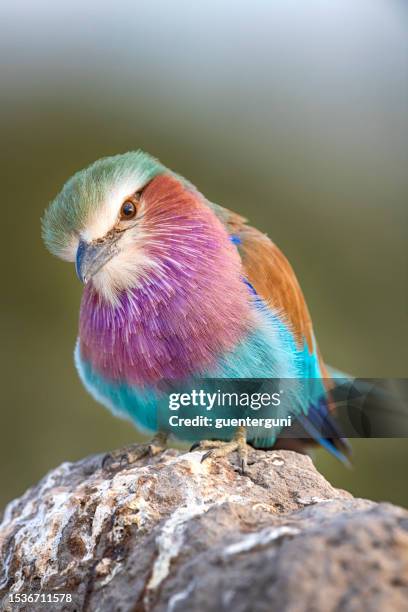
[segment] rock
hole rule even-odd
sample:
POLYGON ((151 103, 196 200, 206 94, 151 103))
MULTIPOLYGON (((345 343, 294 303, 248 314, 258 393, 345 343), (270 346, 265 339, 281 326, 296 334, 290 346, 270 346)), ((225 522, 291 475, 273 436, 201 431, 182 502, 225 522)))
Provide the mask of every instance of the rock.
POLYGON ((334 488, 318 473, 309 457, 289 451, 251 451, 248 474, 242 477, 228 460, 210 460, 201 464, 202 450, 186 454, 169 448, 159 456, 142 460, 132 465, 103 464, 101 456, 94 456, 75 463, 64 463, 6 508, 0 530, 1 575, 0 592, 4 610, 66 610, 109 612, 152 611, 163 612, 232 610, 236 612, 291 611, 315 611, 408 610, 408 512, 392 505, 354 498, 348 493, 334 488), (72 602, 52 603, 9 603, 9 595, 18 594, 72 594, 72 602))

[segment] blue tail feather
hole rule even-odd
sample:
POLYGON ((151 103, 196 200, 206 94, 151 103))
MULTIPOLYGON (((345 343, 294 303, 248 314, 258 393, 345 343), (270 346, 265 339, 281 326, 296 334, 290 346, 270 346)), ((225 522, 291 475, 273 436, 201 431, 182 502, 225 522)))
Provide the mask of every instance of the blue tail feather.
POLYGON ((315 405, 310 406, 307 415, 299 415, 298 420, 306 432, 323 447, 344 464, 351 468, 351 464, 347 456, 351 452, 351 448, 347 440, 342 434, 333 417, 329 414, 326 403, 322 401, 315 405))
MULTIPOLYGON (((336 447, 332 439, 323 437, 321 436, 321 432, 317 429, 309 419, 309 415, 307 416, 301 415, 298 419, 300 423, 307 433, 314 439, 324 448, 344 464, 348 467, 351 467, 351 463, 347 457, 340 449, 336 447)), ((348 445, 347 441, 343 438, 339 438, 337 441, 341 443, 348 451, 348 445)))

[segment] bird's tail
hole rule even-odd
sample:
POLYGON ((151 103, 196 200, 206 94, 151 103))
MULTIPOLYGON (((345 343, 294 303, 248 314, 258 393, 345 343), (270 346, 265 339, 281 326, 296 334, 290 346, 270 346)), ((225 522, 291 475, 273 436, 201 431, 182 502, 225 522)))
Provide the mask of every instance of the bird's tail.
POLYGON ((350 457, 351 455, 351 447, 347 439, 342 432, 336 421, 334 416, 328 411, 327 403, 325 399, 311 406, 310 405, 307 415, 301 415, 298 419, 300 424, 308 435, 346 466, 351 467, 350 457))

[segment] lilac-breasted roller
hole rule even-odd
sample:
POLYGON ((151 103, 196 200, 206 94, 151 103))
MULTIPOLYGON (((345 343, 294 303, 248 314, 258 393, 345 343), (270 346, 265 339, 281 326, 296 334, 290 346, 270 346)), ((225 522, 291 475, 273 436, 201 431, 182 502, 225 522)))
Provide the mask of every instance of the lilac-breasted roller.
MULTIPOLYGON (((75 361, 82 382, 91 394, 115 414, 130 419, 141 431, 155 433, 154 442, 133 448, 132 457, 137 458, 149 448, 153 453, 173 430, 160 412, 164 403, 160 401, 166 391, 163 381, 179 383, 198 378, 270 378, 321 381, 319 397, 305 385, 289 409, 309 433, 341 459, 345 442, 335 434, 331 440, 320 436, 316 422, 332 423, 324 397, 330 377, 318 349, 305 300, 293 270, 284 255, 267 236, 249 225, 243 217, 209 201, 188 181, 168 169, 148 154, 138 151, 101 159, 70 178, 46 211, 43 221, 43 238, 49 250, 62 259, 76 263, 77 273, 84 284, 75 361)), ((244 468, 248 443, 260 448, 271 448, 276 444, 279 431, 254 427, 210 431, 206 428, 179 428, 176 435, 208 449, 206 456, 221 456, 237 450, 244 468)))

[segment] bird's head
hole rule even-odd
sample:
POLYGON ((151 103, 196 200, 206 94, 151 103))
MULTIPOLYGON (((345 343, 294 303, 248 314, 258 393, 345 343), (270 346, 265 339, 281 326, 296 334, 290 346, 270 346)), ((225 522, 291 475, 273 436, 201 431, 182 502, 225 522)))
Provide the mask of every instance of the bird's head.
POLYGON ((225 229, 193 186, 174 174, 149 155, 138 151, 101 159, 70 178, 46 211, 42 223, 44 241, 49 250, 58 257, 75 263, 78 276, 86 284, 90 281, 93 288, 109 302, 114 304, 123 290, 136 287, 154 273, 166 276, 166 270, 176 266, 190 272, 192 277, 200 259, 204 257, 215 262, 218 255, 225 260, 225 250, 229 251, 237 269, 239 264, 225 229))

